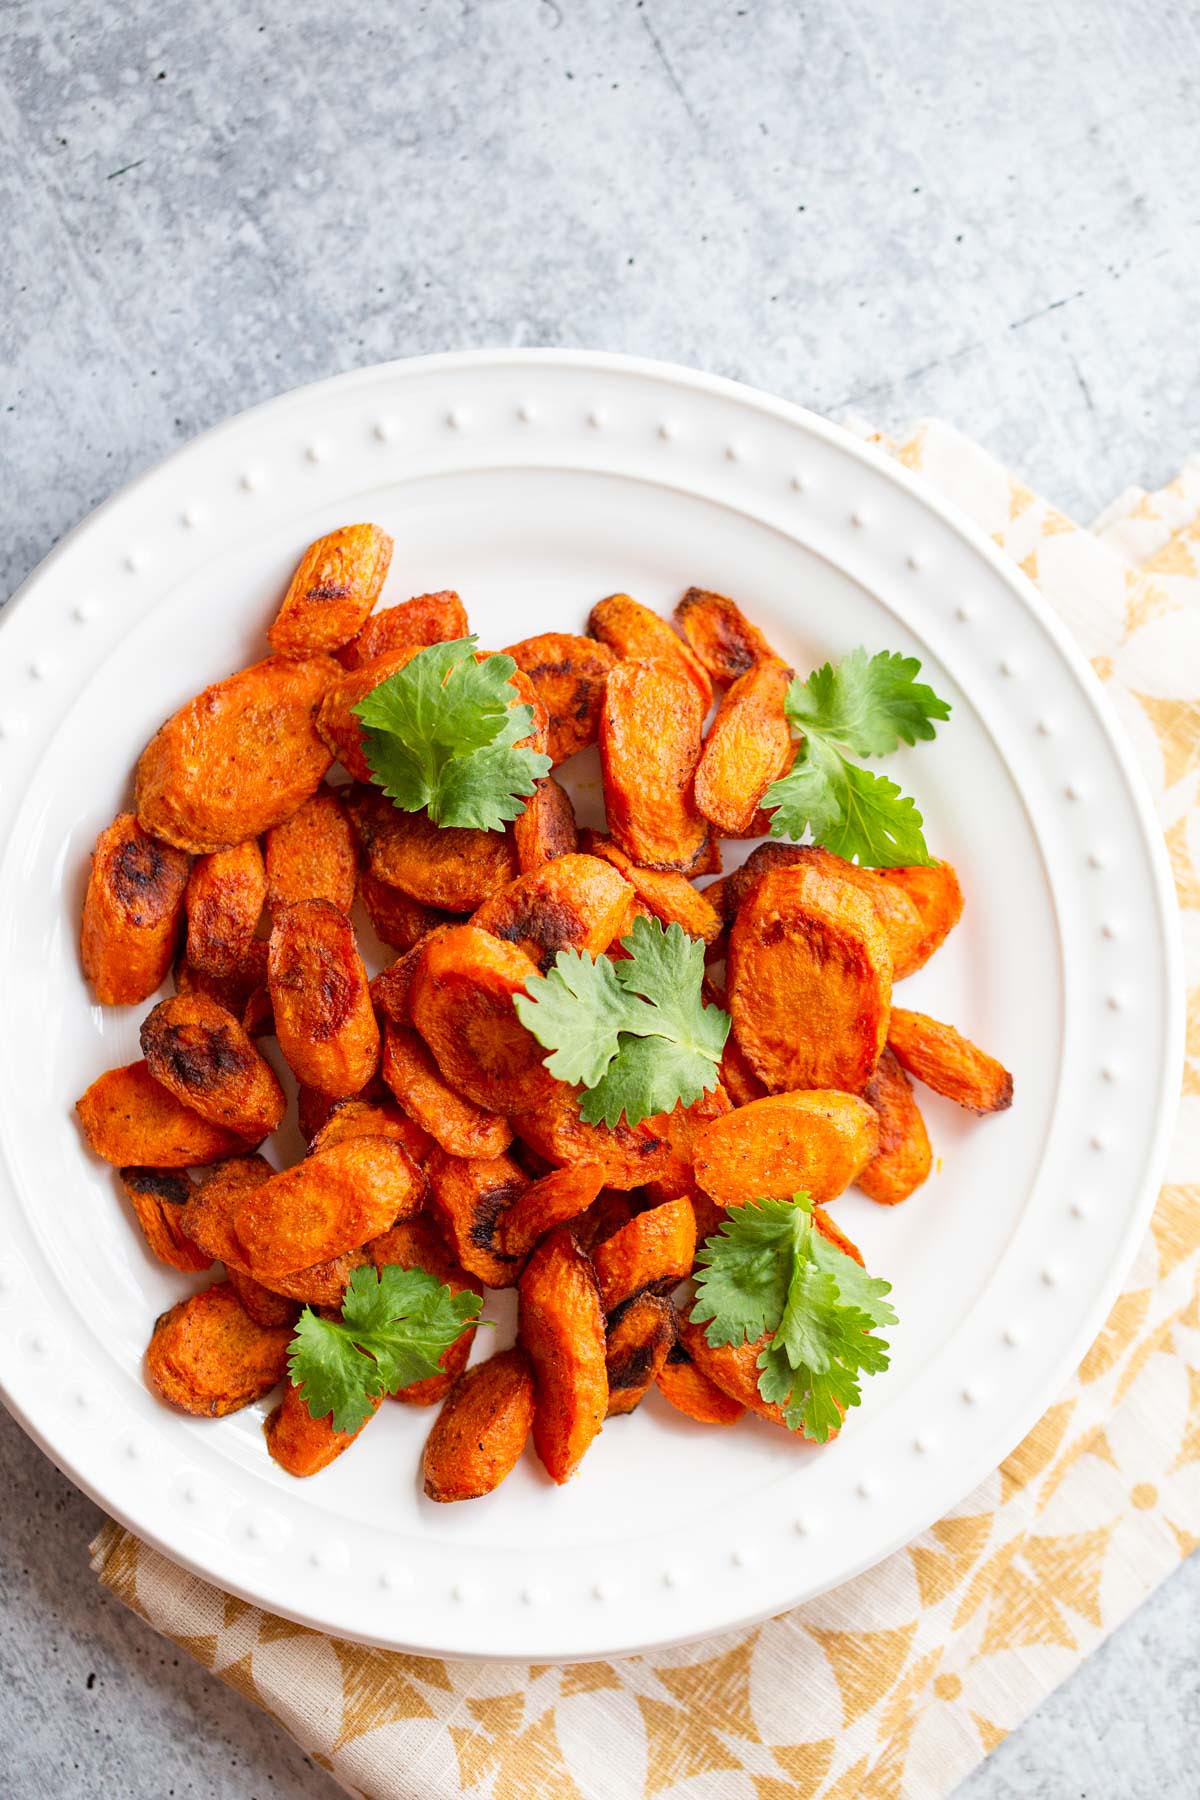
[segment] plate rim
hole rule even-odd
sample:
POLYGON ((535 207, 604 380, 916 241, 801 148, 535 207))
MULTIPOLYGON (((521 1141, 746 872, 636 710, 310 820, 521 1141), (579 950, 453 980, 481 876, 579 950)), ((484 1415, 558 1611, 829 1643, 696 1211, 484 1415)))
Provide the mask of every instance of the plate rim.
MULTIPOLYGON (((216 423, 145 467, 76 523, 29 574, 0 612, 0 628, 11 621, 43 577, 83 534, 190 453, 301 406, 320 406, 326 396, 390 379, 503 367, 567 367, 583 372, 627 374, 728 399, 799 429, 873 469, 936 516, 986 562, 1050 638, 1087 701, 1121 771, 1145 852, 1163 948, 1163 1066, 1171 1081, 1159 1092, 1149 1146, 1117 1249, 1066 1349, 1037 1383, 1035 1397, 1021 1411, 1021 1426, 1000 1456, 972 1468, 960 1491, 965 1497, 1022 1440, 1087 1352, 1113 1303, 1149 1221, 1162 1179, 1178 1108, 1186 1019, 1181 926, 1176 892, 1160 824, 1133 751, 1097 676, 1068 627, 1028 577, 962 509, 874 445, 802 406, 742 382, 685 365, 609 351, 500 347, 445 352, 370 364, 285 391, 216 423)), ((231 1593, 308 1627, 386 1648, 406 1648, 408 1639, 336 1628, 303 1609, 265 1601, 248 1585, 216 1575, 208 1564, 173 1547, 167 1533, 125 1516, 52 1445, 44 1429, 10 1391, 0 1356, 0 1397, 24 1430, 67 1477, 108 1514, 173 1562, 231 1593)), ((826 1582, 806 1583, 800 1593, 726 1618, 716 1626, 639 1638, 624 1649, 521 1651, 514 1658, 559 1662, 646 1652, 741 1628, 828 1592, 892 1555, 944 1513, 947 1501, 940 1497, 915 1531, 905 1529, 826 1582)), ((463 1661, 491 1661, 510 1652, 425 1649, 423 1653, 463 1661)))

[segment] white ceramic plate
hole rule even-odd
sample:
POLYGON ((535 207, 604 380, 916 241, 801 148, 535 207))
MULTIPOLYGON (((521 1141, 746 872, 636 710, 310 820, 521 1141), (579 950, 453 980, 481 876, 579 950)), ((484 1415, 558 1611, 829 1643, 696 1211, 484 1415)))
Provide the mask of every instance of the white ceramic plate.
MULTIPOLYGON (((753 391, 676 368, 596 355, 516 352, 435 358, 354 373, 267 404, 198 439, 99 510, 48 559, 7 614, 0 644, 0 951, 6 991, 0 1053, 0 1370, 7 1404, 62 1468, 112 1514, 181 1563, 258 1604, 344 1636, 431 1653, 554 1660, 631 1651, 725 1628, 792 1604, 867 1567, 951 1506, 1000 1461, 1044 1408, 1098 1329, 1146 1221, 1162 1162, 1182 1046, 1172 897, 1158 831, 1093 677, 1028 582, 903 471, 829 424, 753 391), (71 1105, 99 1071, 134 1057, 141 1009, 94 1007, 77 963, 78 915, 93 838, 125 800, 137 752, 164 716, 204 684, 263 653, 263 633, 301 548, 321 531, 361 517, 381 521, 398 544, 385 599, 453 585, 486 644, 498 646, 541 628, 581 629, 595 599, 621 588, 666 611, 691 582, 734 594, 782 652, 804 670, 855 645, 916 651, 955 713, 936 741, 887 765, 924 810, 929 843, 961 871, 965 919, 932 964, 903 986, 903 1002, 949 1018, 1015 1071, 1014 1109, 980 1122, 922 1093, 939 1163, 927 1186, 894 1211, 847 1193, 835 1216, 895 1288, 894 1360, 836 1444, 818 1451, 754 1421, 728 1433, 692 1425, 653 1395, 633 1417, 611 1421, 566 1489, 552 1488, 530 1454, 496 1496, 444 1509, 422 1499, 417 1465, 430 1414, 391 1405, 353 1451, 311 1481, 291 1480, 265 1454, 261 1406, 211 1424, 173 1415, 145 1390, 139 1365, 153 1319, 189 1285, 150 1259, 109 1172, 80 1143, 71 1105)), ((597 786, 585 767, 575 785, 586 810, 597 786)), ((512 1316, 504 1296, 490 1303, 506 1338, 512 1316)))

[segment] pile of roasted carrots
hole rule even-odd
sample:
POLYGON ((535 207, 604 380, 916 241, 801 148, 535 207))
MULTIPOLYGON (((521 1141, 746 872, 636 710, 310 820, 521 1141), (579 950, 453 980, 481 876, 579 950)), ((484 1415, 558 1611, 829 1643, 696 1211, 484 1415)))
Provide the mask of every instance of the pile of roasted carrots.
MULTIPOLYGON (((158 1319, 147 1351, 147 1379, 162 1399, 195 1415, 227 1415, 284 1382, 299 1308, 338 1309, 356 1267, 426 1269, 453 1292, 518 1289, 518 1344, 465 1371, 475 1327, 464 1329, 434 1375, 398 1392, 403 1403, 443 1406, 425 1449, 425 1492, 441 1502, 488 1493, 510 1471, 529 1437, 553 1481, 567 1480, 608 1415, 632 1411, 652 1386, 693 1420, 730 1425, 746 1410, 782 1421, 757 1390, 757 1343, 716 1348, 670 1297, 729 1206, 806 1189, 822 1234, 862 1261, 821 1209, 853 1182, 882 1205, 903 1201, 929 1174, 931 1149, 909 1076, 978 1113, 1008 1106, 1012 1079, 950 1027, 892 1005, 892 984, 922 967, 960 917, 961 888, 949 864, 874 870, 815 848, 769 840, 734 871, 700 890, 692 878, 721 873, 719 839, 764 836, 763 795, 796 755, 782 703, 792 673, 730 599, 693 588, 677 607, 678 631, 626 594, 600 601, 585 636, 551 632, 509 646, 517 695, 533 709, 532 743, 557 765, 599 743, 609 835, 578 831, 567 790, 549 773, 507 830, 443 827, 396 806, 373 782, 355 705, 424 647, 467 636, 467 617, 456 593, 429 593, 374 613, 393 547, 379 527, 359 524, 323 537, 306 551, 268 635, 273 654, 192 698, 160 728, 138 761, 135 802, 97 840, 82 919, 82 966, 101 1004, 142 1003, 174 972, 175 994, 152 1007, 141 1028, 142 1060, 99 1076, 77 1104, 90 1149, 116 1168, 151 1252, 175 1270, 225 1273, 158 1319), (565 949, 615 957, 638 914, 677 925, 707 946, 709 996, 732 1015, 717 1087, 694 1104, 629 1125, 585 1124, 577 1089, 553 1078, 512 1000, 565 949), (296 1078, 305 1159, 278 1173, 255 1150, 284 1119, 285 1091, 256 1041, 270 1035, 296 1078), (371 980, 350 914, 357 894, 377 937, 399 955, 371 980), (352 782, 326 785, 336 762, 352 782)), ((288 1386, 265 1426, 270 1455, 296 1476, 321 1470, 353 1440, 288 1386)))

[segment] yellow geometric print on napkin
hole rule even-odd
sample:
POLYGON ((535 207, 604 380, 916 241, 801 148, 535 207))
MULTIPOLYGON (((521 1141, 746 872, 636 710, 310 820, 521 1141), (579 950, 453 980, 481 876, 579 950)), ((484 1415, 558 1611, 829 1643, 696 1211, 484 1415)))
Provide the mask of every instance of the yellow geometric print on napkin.
POLYGON ((1188 1068, 1180 1118, 1154 1220, 1106 1324, 1066 1390, 994 1475, 914 1543, 844 1587, 751 1630, 643 1658, 566 1666, 445 1663, 334 1642, 226 1597, 110 1524, 95 1541, 93 1566, 117 1597, 280 1720, 347 1791, 376 1800, 940 1800, 1200 1542, 1200 698, 1200 463, 1155 495, 1133 488, 1084 532, 957 431, 932 421, 899 447, 885 446, 961 507, 1033 579, 1079 638, 1127 731, 1159 812, 1180 897, 1188 949, 1188 1068))

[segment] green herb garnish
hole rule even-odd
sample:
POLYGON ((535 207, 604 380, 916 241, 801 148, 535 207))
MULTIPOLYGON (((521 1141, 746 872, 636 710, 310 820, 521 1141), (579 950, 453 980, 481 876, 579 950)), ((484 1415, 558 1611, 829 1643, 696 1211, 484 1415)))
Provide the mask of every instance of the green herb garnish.
POLYGON ((948 719, 951 706, 918 680, 920 660, 885 651, 869 657, 862 647, 812 673, 806 682, 792 680, 785 701, 786 716, 803 740, 791 772, 768 787, 761 804, 772 811, 771 836, 799 840, 809 830, 814 841, 848 860, 858 859, 864 866, 889 867, 931 863, 918 810, 893 782, 850 761, 849 756, 878 756, 935 736, 934 722, 948 719))
POLYGON ((757 1359, 760 1395, 783 1409, 787 1426, 821 1444, 838 1429, 843 1411, 861 1402, 859 1375, 883 1371, 889 1366, 888 1343, 871 1332, 877 1326, 896 1323, 896 1315, 885 1299, 891 1284, 866 1274, 857 1262, 830 1242, 815 1228, 811 1197, 801 1191, 790 1200, 762 1199, 730 1208, 726 1219, 698 1253, 697 1297, 691 1315, 698 1323, 709 1319, 705 1335, 712 1346, 753 1342, 769 1331, 774 1334, 757 1359))
POLYGON ((373 1401, 441 1373, 441 1356, 477 1318, 483 1302, 469 1290, 455 1294, 424 1269, 386 1265, 379 1271, 363 1265, 353 1271, 344 1296, 341 1320, 325 1319, 306 1306, 288 1349, 290 1377, 315 1420, 332 1414, 335 1430, 356 1432, 374 1411, 373 1401))
POLYGON ((541 1044, 554 1052, 544 1062, 555 1078, 586 1087, 579 1111, 584 1122, 616 1126, 623 1113, 629 1125, 696 1100, 718 1084, 718 1066, 731 1022, 726 1012, 701 1000, 705 946, 674 924, 665 929, 659 922, 639 916, 622 942, 630 957, 617 962, 571 950, 560 950, 548 975, 531 977, 514 1002, 520 1020, 541 1044))
POLYGON ((517 742, 533 731, 533 707, 521 701, 511 679, 518 665, 502 653, 475 660, 475 636, 429 646, 364 696, 353 710, 364 728, 364 751, 374 780, 402 811, 425 810, 436 825, 499 830, 524 811, 523 798, 534 794, 537 780, 550 772, 551 758, 517 742))

